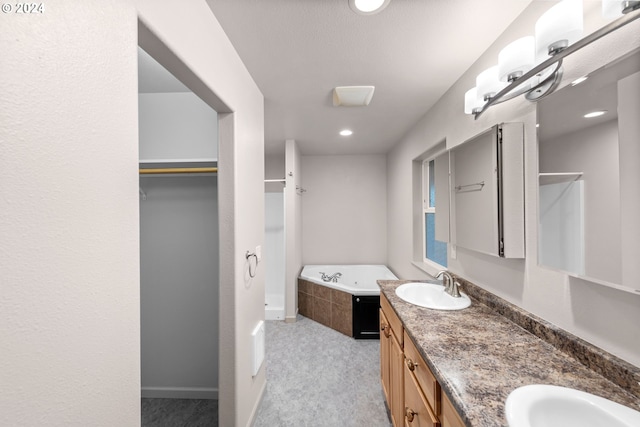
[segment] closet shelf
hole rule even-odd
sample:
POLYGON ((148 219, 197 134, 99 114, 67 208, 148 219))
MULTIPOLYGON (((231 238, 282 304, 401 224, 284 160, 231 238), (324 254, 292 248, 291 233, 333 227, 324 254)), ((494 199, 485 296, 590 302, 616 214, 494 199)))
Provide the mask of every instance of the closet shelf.
POLYGON ((204 163, 217 163, 219 159, 215 158, 183 158, 181 159, 140 159, 138 164, 163 164, 167 165, 174 164, 181 164, 204 163))
POLYGON ((176 159, 172 160, 141 160, 139 172, 142 175, 180 174, 210 174, 218 172, 217 159, 176 159))
POLYGON ((146 175, 169 174, 191 174, 214 173, 218 173, 218 167, 173 167, 171 168, 143 168, 139 169, 139 173, 146 175))
POLYGON ((583 174, 583 172, 564 172, 560 173, 539 173, 539 185, 545 185, 578 180, 583 174))

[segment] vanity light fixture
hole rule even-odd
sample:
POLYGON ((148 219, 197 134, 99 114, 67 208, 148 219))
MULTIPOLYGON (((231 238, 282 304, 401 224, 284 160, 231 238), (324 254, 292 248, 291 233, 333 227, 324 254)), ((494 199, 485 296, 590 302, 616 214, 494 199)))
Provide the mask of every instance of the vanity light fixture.
POLYGON ((601 110, 599 111, 595 111, 588 113, 583 116, 585 118, 593 118, 601 116, 605 114, 606 114, 607 110, 601 110))
POLYGON ((342 130, 338 133, 342 136, 351 136, 353 133, 354 132, 348 129, 343 129, 345 130, 342 130))
POLYGON ((483 71, 477 76, 476 81, 477 95, 485 101, 486 101, 492 98, 505 87, 508 85, 499 79, 499 66, 495 65, 483 71))
POLYGON ((350 8, 356 13, 362 15, 372 15, 378 13, 388 6, 390 0, 348 0, 350 8))
POLYGON ((501 82, 512 82, 534 67, 536 63, 535 59, 535 38, 532 36, 528 36, 516 40, 508 45, 499 53, 498 60, 498 76, 501 82))
POLYGON ((530 101, 534 102, 551 93, 559 86, 562 76, 562 62, 564 58, 640 17, 640 0, 627 1, 615 0, 603 0, 602 10, 605 17, 618 16, 618 18, 586 37, 581 38, 583 27, 583 13, 582 0, 563 0, 552 7, 539 18, 535 26, 535 37, 524 37, 509 44, 499 54, 498 65, 490 68, 479 74, 476 80, 476 87, 465 93, 465 114, 474 114, 475 120, 491 106, 522 95, 530 101))
POLYGON ((622 15, 638 8, 639 7, 640 1, 636 0, 627 1, 613 0, 602 0, 602 15, 606 18, 616 18, 622 15))
POLYGON ((535 25, 535 39, 536 57, 543 60, 560 52, 572 44, 579 40, 583 32, 583 5, 582 0, 563 0, 552 7, 539 18, 535 25))
POLYGON ((477 86, 465 92, 465 114, 472 114, 477 111, 481 109, 485 101, 477 95, 477 86))

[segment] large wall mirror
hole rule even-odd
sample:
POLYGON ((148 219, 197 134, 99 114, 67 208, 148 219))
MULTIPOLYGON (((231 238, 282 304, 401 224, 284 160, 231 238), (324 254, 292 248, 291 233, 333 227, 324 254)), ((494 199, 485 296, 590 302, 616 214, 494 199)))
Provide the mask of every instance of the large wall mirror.
POLYGON ((571 275, 635 293, 640 293, 640 163, 640 48, 590 74, 586 80, 578 84, 571 84, 538 102, 539 184, 539 199, 538 260, 540 265, 566 272, 571 275))

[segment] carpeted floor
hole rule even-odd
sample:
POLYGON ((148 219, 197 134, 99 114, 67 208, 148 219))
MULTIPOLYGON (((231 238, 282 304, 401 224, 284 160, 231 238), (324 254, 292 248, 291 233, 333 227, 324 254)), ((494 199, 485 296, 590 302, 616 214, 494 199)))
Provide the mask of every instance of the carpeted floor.
POLYGON ((144 427, 205 427, 218 425, 218 400, 190 399, 171 399, 143 398, 141 403, 142 417, 141 425, 144 427))
MULTIPOLYGON (((356 340, 299 315, 296 324, 277 321, 266 321, 266 369, 267 383, 264 398, 258 410, 254 427, 390 427, 381 391, 379 368, 379 340, 356 340)), ((218 401, 177 399, 142 399, 142 427, 217 426, 218 401)))
POLYGON ((389 427, 380 384, 379 361, 379 340, 356 340, 299 315, 297 323, 267 322, 267 351, 266 364, 267 386, 265 396, 258 412, 255 427, 291 426, 326 427, 389 427))

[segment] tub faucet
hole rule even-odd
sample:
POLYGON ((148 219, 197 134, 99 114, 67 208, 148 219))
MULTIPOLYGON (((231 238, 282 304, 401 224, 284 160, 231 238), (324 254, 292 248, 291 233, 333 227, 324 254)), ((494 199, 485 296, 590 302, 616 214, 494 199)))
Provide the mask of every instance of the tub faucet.
POLYGON ((327 275, 326 273, 322 272, 320 272, 321 278, 324 282, 330 282, 337 283, 338 279, 343 275, 339 272, 338 272, 332 275, 327 275))
POLYGON ((443 270, 437 273, 436 278, 437 279, 444 275, 443 281, 443 285, 445 285, 445 292, 455 298, 460 298, 461 296, 459 290, 459 282, 455 281, 449 272, 443 270))

